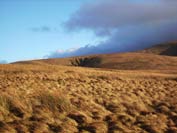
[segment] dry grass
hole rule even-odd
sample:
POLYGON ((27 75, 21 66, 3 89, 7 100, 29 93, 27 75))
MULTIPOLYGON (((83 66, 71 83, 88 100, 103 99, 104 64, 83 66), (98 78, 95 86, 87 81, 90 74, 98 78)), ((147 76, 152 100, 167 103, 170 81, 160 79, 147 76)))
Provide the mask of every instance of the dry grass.
POLYGON ((149 132, 156 133, 173 133, 177 132, 177 89, 177 71, 175 70, 162 71, 152 70, 146 71, 142 70, 134 71, 128 71, 95 69, 49 65, 43 65, 21 64, 19 65, 0 65, 0 132, 4 133, 7 132, 25 132, 38 133, 42 132, 49 133, 57 132, 66 133, 72 133, 76 132, 85 133, 114 133, 118 132, 122 133, 126 133, 130 132, 135 133, 145 133, 149 132))
MULTIPOLYGON (((136 53, 125 53, 117 54, 119 53, 113 54, 109 54, 95 55, 96 58, 97 57, 99 58, 103 61, 98 65, 96 66, 99 68, 111 69, 126 70, 168 70, 177 70, 177 57, 175 56, 167 56, 157 55, 146 53, 138 53, 134 52, 136 53)), ((44 65, 48 64, 53 65, 58 65, 71 66, 71 62, 72 58, 65 58, 61 59, 56 59, 38 60, 35 61, 19 62, 15 64, 22 64, 20 65, 27 64, 31 65, 33 64, 44 65)), ((87 57, 87 56, 83 56, 82 58, 87 57)), ((94 57, 94 56, 88 56, 89 57, 94 57)))
MULTIPOLYGON (((99 59, 99 63, 95 66, 94 67, 109 69, 129 70, 167 70, 165 71, 173 70, 177 71, 177 41, 172 41, 174 42, 169 42, 162 44, 152 46, 154 47, 146 48, 148 49, 133 52, 125 53, 102 54, 96 55, 92 55, 67 58, 51 59, 40 60, 26 61, 17 62, 14 64, 19 64, 24 65, 22 64, 35 65, 44 65, 48 64, 52 65, 56 65, 73 66, 72 61, 76 61, 77 63, 76 59, 84 59, 97 58, 99 59)), ((84 66, 88 66, 85 63, 85 65, 81 64, 84 66)), ((89 67, 93 67, 92 65, 89 67)))
POLYGON ((70 102, 63 94, 59 89, 60 93, 57 91, 51 91, 53 92, 47 91, 43 91, 39 93, 37 93, 37 97, 36 98, 40 103, 40 104, 46 108, 50 109, 52 111, 57 111, 62 112, 66 111, 67 112, 72 109, 71 106, 70 102))

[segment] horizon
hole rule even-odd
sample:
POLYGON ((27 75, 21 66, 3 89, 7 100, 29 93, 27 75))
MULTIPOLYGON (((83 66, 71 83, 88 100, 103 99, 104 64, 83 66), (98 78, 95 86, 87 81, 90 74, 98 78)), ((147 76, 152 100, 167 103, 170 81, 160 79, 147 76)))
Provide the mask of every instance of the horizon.
POLYGON ((134 1, 130 0, 126 1, 118 0, 120 1, 112 0, 109 1, 105 0, 97 0, 96 2, 92 0, 76 0, 78 1, 63 0, 59 1, 55 0, 38 1, 34 0, 29 1, 13 0, 15 1, 7 0, 2 0, 0 3, 0 16, 1 20, 0 25, 0 37, 1 35, 0 44, 0 63, 12 62, 24 60, 29 60, 51 58, 58 58, 83 55, 120 52, 133 51, 137 49, 141 49, 159 43, 177 40, 177 18, 176 11, 177 1, 158 0, 142 1, 138 0, 134 1))

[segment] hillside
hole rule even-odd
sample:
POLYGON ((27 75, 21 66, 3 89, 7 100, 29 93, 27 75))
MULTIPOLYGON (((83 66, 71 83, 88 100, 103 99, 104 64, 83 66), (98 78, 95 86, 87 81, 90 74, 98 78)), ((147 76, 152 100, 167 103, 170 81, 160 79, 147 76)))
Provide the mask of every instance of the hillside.
POLYGON ((109 70, 85 68, 60 66, 56 65, 49 65, 45 64, 39 65, 24 64, 16 65, 8 64, 10 65, 0 65, 0 133, 7 133, 72 133, 137 133, 177 133, 177 90, 177 71, 174 70, 169 73, 166 71, 157 71, 151 70, 147 71, 109 70))
POLYGON ((168 51, 171 47, 158 45, 158 46, 142 51, 127 53, 120 53, 84 56, 78 58, 80 58, 96 56, 102 59, 102 61, 98 68, 84 68, 71 66, 70 61, 79 57, 57 59, 51 59, 27 61, 23 61, 5 65, 0 65, 0 132, 5 133, 92 133, 176 133, 177 131, 177 73, 177 56, 165 56, 161 54, 168 51))
POLYGON ((122 54, 113 54, 99 56, 103 59, 102 65, 101 63, 100 66, 102 68, 107 68, 123 70, 172 70, 177 69, 177 57, 171 57, 156 55, 140 53, 124 53, 122 54))
MULTIPOLYGON (((177 55, 176 57, 177 49, 177 42, 170 42, 172 43, 167 43, 153 46, 153 47, 141 51, 126 53, 119 53, 107 54, 103 54, 87 56, 80 56, 79 58, 89 57, 93 57, 95 56, 101 58, 102 60, 101 64, 98 66, 96 67, 101 68, 111 69, 126 70, 172 70, 176 70, 177 68, 177 55)), ((71 66, 71 60, 72 60, 79 57, 73 57, 69 58, 47 59, 41 60, 27 61, 15 62, 15 64, 36 64, 41 65, 45 64, 58 65, 71 66)))
POLYGON ((162 55, 173 56, 177 56, 177 41, 175 41, 173 42, 165 43, 156 45, 150 48, 148 48, 144 50, 143 50, 139 52, 154 54, 162 55))
MULTIPOLYGON (((102 60, 101 64, 97 67, 102 68, 112 69, 127 70, 153 70, 176 70, 177 68, 177 57, 164 56, 151 54, 143 53, 125 53, 119 54, 112 54, 94 55, 97 57, 101 58, 102 60)), ((35 64, 42 65, 46 64, 57 65, 71 66, 71 62, 69 62, 75 58, 75 57, 71 58, 53 59, 37 60, 31 61, 17 62, 14 64, 35 64)), ((82 58, 86 57, 87 56, 83 56, 82 58)), ((89 57, 91 57, 90 55, 89 57)))

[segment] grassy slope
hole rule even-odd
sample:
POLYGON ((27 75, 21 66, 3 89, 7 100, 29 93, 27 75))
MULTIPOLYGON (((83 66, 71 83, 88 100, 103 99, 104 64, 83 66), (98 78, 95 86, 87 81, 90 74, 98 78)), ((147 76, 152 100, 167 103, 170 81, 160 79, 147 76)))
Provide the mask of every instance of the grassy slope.
POLYGON ((84 133, 89 132, 93 133, 120 132, 145 133, 150 132, 154 133, 171 132, 177 132, 177 101, 176 97, 177 93, 177 77, 176 70, 172 73, 167 73, 167 71, 148 71, 108 70, 98 69, 80 68, 52 65, 27 65, 0 65, 0 132, 36 132, 34 133, 43 132, 51 133, 56 132, 69 133, 80 132, 84 133))
POLYGON ((69 133, 79 132, 84 133, 92 132, 90 133, 113 133, 120 132, 145 133, 149 132, 156 133, 161 133, 165 132, 170 133, 177 132, 177 90, 177 57, 173 57, 157 55, 148 52, 142 53, 129 53, 115 54, 99 55, 103 60, 103 61, 99 68, 92 69, 67 66, 71 58, 59 59, 38 60, 5 65, 0 65, 0 132, 4 133, 23 132, 32 132, 36 133, 43 132, 52 133, 56 132, 69 133))
POLYGON ((144 50, 143 50, 139 52, 154 54, 162 55, 177 56, 177 41, 173 41, 175 42, 170 42, 162 44, 156 45, 150 48, 148 48, 144 50))
MULTIPOLYGON (((177 42, 172 42, 170 43, 162 44, 140 51, 129 53, 119 53, 109 54, 91 55, 93 56, 97 56, 101 58, 102 58, 102 63, 97 67, 104 68, 114 69, 127 70, 145 70, 149 69, 150 70, 154 69, 165 70, 173 70, 177 69, 177 56, 164 56, 167 55, 175 55, 177 51, 177 42)), ((36 60, 32 61, 16 62, 16 64, 44 64, 63 65, 70 66, 70 60, 74 59, 72 58, 63 58, 59 59, 54 59, 36 60)), ((85 57, 87 56, 82 56, 85 57)))
MULTIPOLYGON (((177 57, 174 57, 157 55, 142 53, 123 53, 121 54, 113 54, 97 55, 95 55, 101 58, 102 58, 102 63, 97 67, 104 68, 112 69, 127 70, 144 70, 149 69, 149 70, 153 69, 166 70, 172 70, 177 69, 177 57)), ((50 59, 33 61, 21 62, 15 63, 18 64, 41 64, 41 65, 45 64, 60 65, 64 65, 69 66, 70 64, 70 60, 73 58, 64 58, 62 59, 50 59)))

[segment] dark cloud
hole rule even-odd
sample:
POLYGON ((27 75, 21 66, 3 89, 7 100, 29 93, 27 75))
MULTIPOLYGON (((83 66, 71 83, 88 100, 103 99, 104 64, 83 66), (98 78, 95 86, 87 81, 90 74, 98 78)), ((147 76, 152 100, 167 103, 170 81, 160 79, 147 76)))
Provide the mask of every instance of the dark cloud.
POLYGON ((131 25, 148 24, 146 23, 160 22, 166 20, 177 19, 177 15, 176 14, 177 10, 176 6, 177 2, 152 2, 154 1, 148 2, 134 2, 126 0, 112 0, 106 1, 108 0, 104 0, 101 2, 99 2, 95 4, 90 4, 82 6, 79 11, 76 12, 65 24, 65 25, 68 30, 72 30, 85 28, 94 30, 111 29, 118 28, 131 25))
POLYGON ((95 46, 88 46, 82 47, 73 51, 55 52, 48 57, 60 57, 80 55, 89 54, 102 53, 123 52, 127 51, 131 51, 147 47, 153 44, 159 43, 167 41, 177 40, 177 0, 156 0, 142 1, 124 0, 101 0, 96 3, 91 3, 83 5, 79 10, 72 15, 68 21, 64 24, 66 28, 70 31, 75 31, 85 29, 89 30, 94 31, 95 35, 100 37, 108 36, 108 40, 101 42, 95 46))

